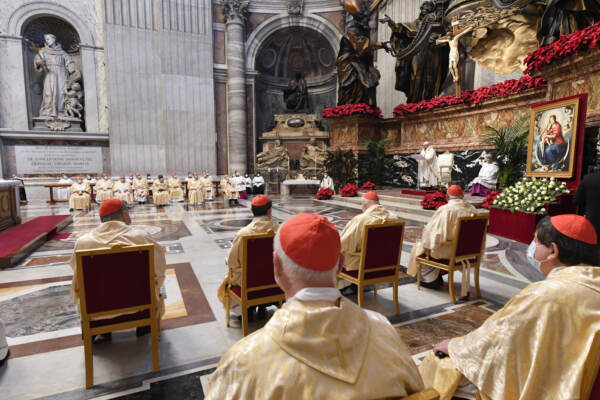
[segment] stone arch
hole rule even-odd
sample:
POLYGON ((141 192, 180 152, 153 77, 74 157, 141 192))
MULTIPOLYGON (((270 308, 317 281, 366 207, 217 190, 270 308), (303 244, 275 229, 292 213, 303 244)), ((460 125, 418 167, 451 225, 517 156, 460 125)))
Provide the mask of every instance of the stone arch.
POLYGON ((42 1, 25 4, 19 7, 13 12, 8 21, 7 34, 14 37, 20 37, 25 26, 31 19, 43 16, 49 16, 58 18, 64 20, 73 26, 80 38, 82 46, 96 46, 96 39, 92 33, 78 15, 69 9, 59 4, 42 1))
POLYGON ((339 50, 339 43, 342 33, 338 30, 336 26, 324 18, 313 14, 309 14, 298 17, 291 17, 287 15, 277 15, 269 18, 257 26, 248 38, 246 42, 246 70, 253 70, 260 49, 263 42, 273 34, 281 29, 291 27, 303 27, 314 30, 325 37, 336 54, 339 50))

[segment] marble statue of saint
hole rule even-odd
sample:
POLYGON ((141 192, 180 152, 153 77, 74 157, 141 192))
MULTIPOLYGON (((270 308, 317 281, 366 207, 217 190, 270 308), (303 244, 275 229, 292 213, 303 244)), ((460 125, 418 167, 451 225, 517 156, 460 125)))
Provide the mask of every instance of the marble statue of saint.
POLYGON ((419 154, 423 157, 419 161, 419 183, 421 188, 426 187, 436 187, 440 179, 440 174, 437 159, 437 155, 434 148, 426 141, 423 148, 419 154))
POLYGON ((308 91, 306 82, 301 72, 297 72, 294 79, 289 83, 288 87, 283 90, 285 104, 288 111, 308 113, 308 91))
POLYGON ((327 157, 327 150, 324 149, 316 145, 316 138, 311 138, 309 142, 305 145, 300 161, 300 166, 302 169, 309 168, 322 168, 324 164, 327 157))
POLYGON ((275 147, 257 154, 258 168, 288 168, 289 158, 288 149, 281 145, 281 140, 275 140, 275 147))
POLYGON ((67 88, 67 82, 69 78, 69 71, 76 71, 75 63, 71 57, 63 50, 61 45, 56 42, 56 36, 52 34, 44 34, 45 44, 43 48, 39 50, 34 59, 34 68, 40 72, 45 72, 45 76, 43 84, 42 101, 39 114, 40 117, 50 117, 55 118, 60 116, 64 116, 66 96, 69 96, 66 92, 67 88))

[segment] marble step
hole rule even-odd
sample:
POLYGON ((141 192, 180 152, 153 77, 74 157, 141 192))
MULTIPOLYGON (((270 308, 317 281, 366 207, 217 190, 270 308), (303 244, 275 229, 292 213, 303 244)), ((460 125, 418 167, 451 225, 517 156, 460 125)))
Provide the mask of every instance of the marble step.
MULTIPOLYGON (((397 200, 393 201, 387 200, 383 200, 380 196, 380 203, 387 209, 391 211, 401 219, 425 223, 427 223, 433 214, 434 210, 423 210, 419 204, 415 205, 414 202, 406 202, 398 201, 398 198, 392 198, 397 200)), ((323 201, 324 204, 337 205, 357 209, 361 209, 361 199, 358 197, 350 198, 346 198, 339 196, 334 196, 331 200, 323 201)))

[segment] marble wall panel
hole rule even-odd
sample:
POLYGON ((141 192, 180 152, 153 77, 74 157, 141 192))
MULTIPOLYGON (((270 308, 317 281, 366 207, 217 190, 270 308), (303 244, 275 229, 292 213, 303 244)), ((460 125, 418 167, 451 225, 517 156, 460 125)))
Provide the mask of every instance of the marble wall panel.
POLYGON ((214 39, 214 62, 217 64, 226 64, 225 51, 225 32, 221 31, 214 31, 213 35, 214 39))

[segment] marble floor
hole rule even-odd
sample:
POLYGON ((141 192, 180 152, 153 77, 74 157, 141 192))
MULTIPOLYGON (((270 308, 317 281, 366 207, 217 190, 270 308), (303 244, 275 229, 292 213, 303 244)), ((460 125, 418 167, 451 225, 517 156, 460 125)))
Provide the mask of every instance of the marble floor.
MULTIPOLYGON (((181 203, 158 209, 149 205, 136 206, 131 210, 132 223, 150 232, 155 239, 167 248, 167 312, 163 321, 163 335, 160 344, 160 373, 152 373, 149 337, 136 338, 132 330, 115 333, 112 342, 94 345, 95 388, 88 390, 84 388, 84 358, 78 314, 70 299, 70 281, 72 274, 68 263, 76 239, 99 224, 97 209, 86 212, 75 212, 73 223, 15 266, 0 271, 0 314, 6 323, 11 358, 0 370, 0 399, 54 398, 67 399, 102 398, 168 398, 203 398, 203 385, 224 351, 242 337, 240 322, 233 320, 230 328, 225 327, 225 314, 216 294, 227 269, 223 262, 236 231, 252 219, 248 201, 241 201, 237 207, 230 207, 218 201, 197 207, 181 203)), ((442 291, 417 290, 415 280, 402 273, 399 286, 400 315, 394 315, 391 286, 381 286, 376 297, 371 289, 365 295, 365 307, 385 314, 406 342, 417 362, 440 340, 469 332, 529 283, 543 278, 525 259, 526 245, 489 235, 481 276, 482 298, 456 304, 451 303, 446 284, 442 291)), ((273 218, 280 223, 298 213, 311 212, 327 216, 340 230, 360 210, 305 198, 282 200, 273 198, 273 218)), ((66 206, 31 204, 23 208, 24 220, 43 215, 68 213, 66 206)), ((411 247, 420 236, 423 224, 408 221, 401 263, 405 267, 411 247)), ((250 331, 264 326, 265 320, 250 322, 250 331)))

